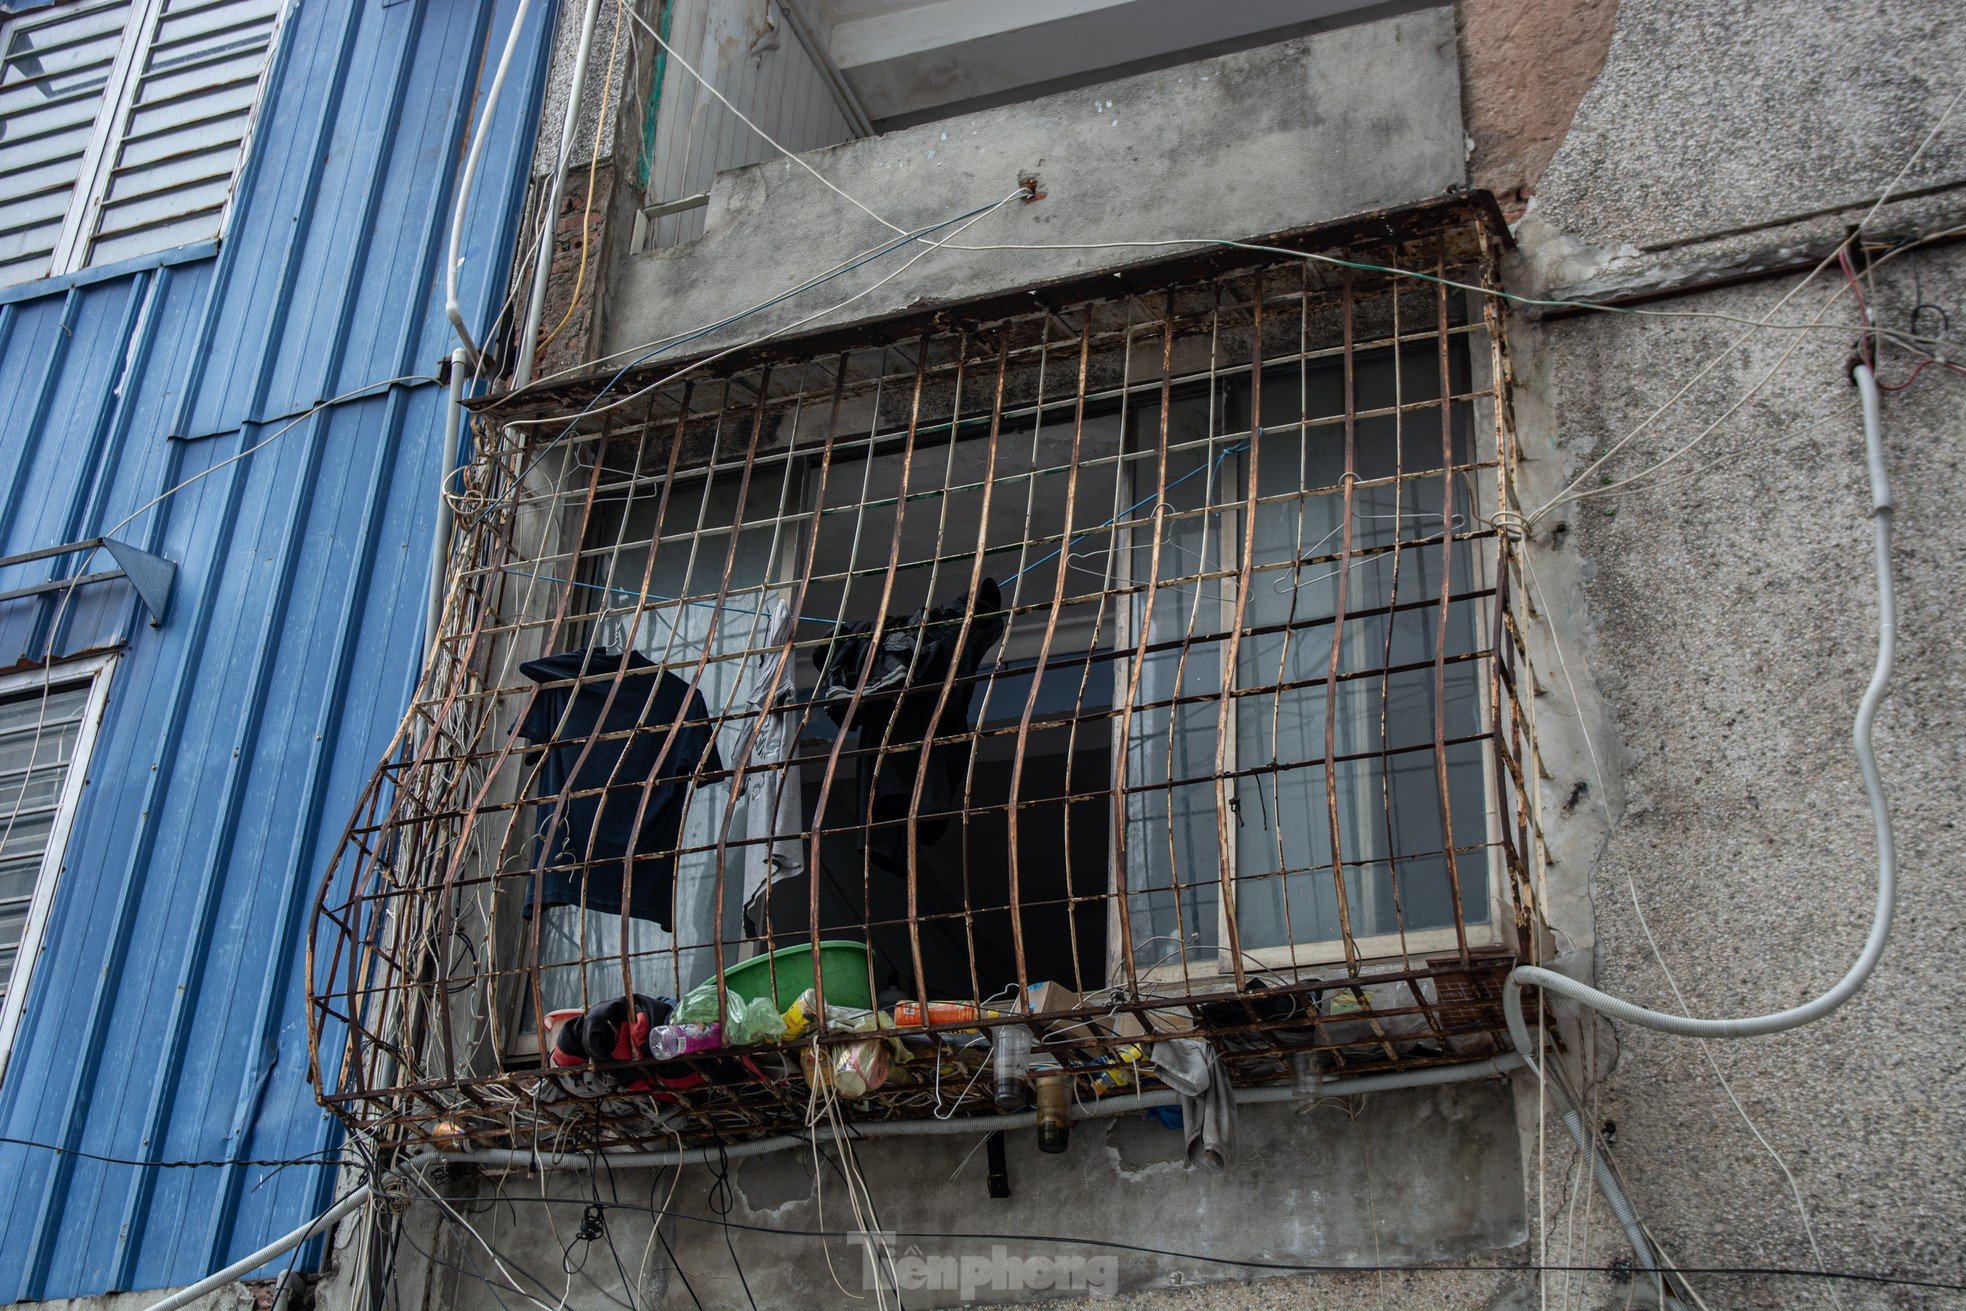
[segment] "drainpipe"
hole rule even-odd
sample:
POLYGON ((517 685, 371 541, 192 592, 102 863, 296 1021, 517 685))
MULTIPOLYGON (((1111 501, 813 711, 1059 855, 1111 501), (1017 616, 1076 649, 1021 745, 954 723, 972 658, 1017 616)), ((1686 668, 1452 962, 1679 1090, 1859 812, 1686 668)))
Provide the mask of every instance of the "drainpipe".
POLYGON ((449 369, 449 389, 443 433, 443 472, 440 484, 440 503, 433 535, 431 572, 423 650, 426 665, 432 657, 442 617, 446 588, 448 550, 454 515, 451 499, 452 485, 460 466, 459 445, 465 378, 470 359, 465 347, 452 350, 449 369))
MULTIPOLYGON (((557 229, 557 222, 584 95, 586 77, 601 0, 588 0, 583 17, 558 149, 545 209, 545 232, 538 249, 527 312, 518 344, 517 362, 512 377, 513 388, 524 387, 532 378, 557 229)), ((607 112, 604 104, 599 112, 607 112)))
MULTIPOLYGON (((544 1158, 531 1151, 486 1148, 441 1153, 440 1161, 532 1170, 595 1168, 596 1161, 614 1169, 659 1168, 763 1155, 812 1145, 808 1137, 780 1135, 718 1147, 544 1158)), ((1341 1097, 1399 1089, 1462 1083, 1508 1073, 1524 1065, 1521 1055, 1511 1052, 1471 1064, 1423 1068, 1321 1082, 1316 1098, 1341 1097)), ((1017 1113, 910 1121, 879 1121, 853 1124, 855 1138, 873 1138, 972 1135, 978 1132, 1030 1128, 1037 1124, 1038 1112, 1030 1110, 1017 1113)), ((1178 1104, 1180 1096, 1169 1089, 1123 1097, 1109 1097, 1070 1109, 1073 1121, 1119 1116, 1178 1104)), ((1286 1084, 1235 1089, 1237 1105, 1305 1101, 1286 1084)))
POLYGON ((446 314, 474 365, 482 360, 483 353, 468 329, 459 301, 458 274, 466 213, 491 122, 529 11, 531 0, 518 0, 509 34, 484 101, 459 185, 451 222, 446 265, 446 314))

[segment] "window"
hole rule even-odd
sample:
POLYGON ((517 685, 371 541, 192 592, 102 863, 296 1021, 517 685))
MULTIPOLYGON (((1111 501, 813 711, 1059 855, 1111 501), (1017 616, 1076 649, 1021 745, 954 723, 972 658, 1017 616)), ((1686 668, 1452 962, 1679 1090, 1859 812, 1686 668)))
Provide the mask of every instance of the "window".
POLYGON ((16 1030, 60 870, 67 837, 84 783, 88 757, 106 694, 108 660, 104 659, 56 670, 52 677, 37 671, 0 678, 0 1072, 16 1030))
MULTIPOLYGON (((826 984, 875 1001, 1079 996, 1084 1012, 1161 1020, 1219 1038, 1235 1082, 1276 1082, 1306 1041, 1354 1068, 1477 1058, 1506 1048, 1498 980, 1533 945, 1534 776, 1514 558, 1496 509, 1514 503, 1505 347, 1490 309, 1459 285, 1495 276, 1497 219, 1456 199, 1403 219, 1362 221, 1337 262, 1208 253, 706 358, 597 401, 592 378, 489 412, 446 623, 412 713, 414 744, 377 773, 316 907, 312 1024, 340 1045, 323 1095, 354 1124, 380 1124, 411 1094, 442 1114, 513 1133, 509 1115, 627 1143, 804 1123, 767 1061, 650 1115, 626 1104, 603 1125, 587 1102, 512 1104, 492 1087, 528 1087, 551 1014, 724 980, 734 991, 832 941, 826 984), (1370 1010, 1366 1043, 1343 1025, 1306 1037, 1305 1006, 1370 1010), (523 418, 587 412, 543 443, 523 418)), ((944 1101, 917 1080, 884 1087, 855 1112, 896 1119, 979 1106, 966 1076, 944 1101)), ((1075 1080, 1101 1060, 1103 1024, 1070 1023, 1059 1049, 1075 1080)))
MULTIPOLYGON (((1093 991, 1123 976, 1124 962, 1108 952, 1107 878, 1124 880, 1133 941, 1149 943, 1148 974, 1197 986, 1231 975, 1230 951, 1263 968, 1288 969, 1494 945, 1503 867, 1493 848, 1482 614, 1492 545, 1470 527, 1478 499, 1464 305, 1451 301, 1449 332, 1343 355, 1321 340, 1263 371, 1259 435, 1247 369, 1170 387, 1164 452, 1159 382, 1116 388, 1084 405, 1038 405, 1002 423, 993 458, 987 423, 959 422, 913 433, 879 421, 820 450, 741 465, 707 459, 708 472, 615 448, 587 519, 579 576, 585 635, 561 643, 633 652, 693 683, 714 726, 719 761, 684 802, 669 930, 568 904, 542 914, 542 999, 551 1010, 619 992, 623 940, 638 991, 674 996, 713 974, 715 941, 733 958, 807 940, 816 902, 822 936, 865 939, 874 954, 874 991, 988 996, 1026 977, 1093 991), (973 567, 999 589, 1006 617, 963 698, 961 784, 923 792, 910 827, 867 798, 887 776, 913 782, 913 766, 869 759, 903 744, 894 733, 840 737, 816 670, 834 626, 904 615, 966 595, 973 567), (754 653, 784 647, 796 703, 787 767, 765 771, 785 797, 792 857, 764 872, 766 830, 732 796, 732 769, 754 776, 764 762, 746 757, 754 653)), ((727 435, 746 421, 724 401, 708 422, 727 435)))
POLYGON ((1467 400, 1440 407, 1443 373, 1454 398, 1469 394, 1464 337, 1266 370, 1248 570, 1239 570, 1250 498, 1251 402, 1247 385, 1226 388, 1217 404, 1174 402, 1163 485, 1155 463, 1133 458, 1134 489, 1167 505, 1158 539, 1141 527, 1128 536, 1125 584, 1156 582, 1133 601, 1128 638, 1140 644, 1140 682, 1128 738, 1127 874, 1134 934, 1182 943, 1186 973, 1197 965, 1195 948, 1226 954, 1232 941, 1250 963, 1290 967, 1454 949, 1460 932, 1478 946, 1492 942, 1501 866, 1491 855, 1480 613, 1486 548, 1468 532, 1477 499, 1467 400), (1221 880, 1176 873, 1224 866, 1221 880))
POLYGON ((0 285, 10 285, 157 252, 219 235, 271 50, 283 0, 97 0, 39 10, 0 23, 0 285))

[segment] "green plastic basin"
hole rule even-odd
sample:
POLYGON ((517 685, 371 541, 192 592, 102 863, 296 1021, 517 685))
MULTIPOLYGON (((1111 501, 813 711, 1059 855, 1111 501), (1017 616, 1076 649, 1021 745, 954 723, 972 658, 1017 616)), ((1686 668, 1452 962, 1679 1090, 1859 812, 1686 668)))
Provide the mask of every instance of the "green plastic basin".
MULTIPOLYGON (((756 957, 726 969, 724 977, 727 991, 747 1001, 769 996, 781 1012, 791 1006, 804 991, 815 986, 811 944, 801 944, 756 957)), ((869 956, 866 944, 848 940, 822 940, 819 945, 820 971, 824 980, 828 1007, 845 1006, 872 1010, 873 999, 869 990, 869 956)))

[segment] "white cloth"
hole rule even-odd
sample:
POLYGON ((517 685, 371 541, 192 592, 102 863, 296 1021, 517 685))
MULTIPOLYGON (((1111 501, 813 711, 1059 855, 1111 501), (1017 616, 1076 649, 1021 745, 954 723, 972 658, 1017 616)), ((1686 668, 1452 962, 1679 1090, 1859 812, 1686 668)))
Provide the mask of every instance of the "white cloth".
POLYGON ((1176 1038, 1159 1041, 1151 1049, 1156 1075, 1179 1095, 1188 1163, 1219 1173, 1225 1171, 1234 1159, 1236 1106, 1232 1089, 1212 1046, 1197 1039, 1176 1038))
POLYGON ((803 870, 802 787, 796 767, 777 768, 791 756, 799 729, 800 710, 790 704, 795 687, 788 646, 794 619, 783 599, 773 601, 766 612, 764 650, 756 658, 747 698, 753 726, 741 758, 748 835, 769 837, 769 841, 745 848, 742 895, 745 908, 754 906, 770 884, 796 875, 803 870))

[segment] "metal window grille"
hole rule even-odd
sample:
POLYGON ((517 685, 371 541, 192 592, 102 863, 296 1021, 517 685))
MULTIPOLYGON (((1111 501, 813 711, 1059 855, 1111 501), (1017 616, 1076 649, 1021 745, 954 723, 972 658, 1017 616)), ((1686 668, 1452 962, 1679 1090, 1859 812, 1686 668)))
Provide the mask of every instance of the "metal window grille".
MULTIPOLYGON (((1013 1006, 1050 996, 1038 1046, 1094 1096, 1152 1033, 1191 1032, 1215 1042, 1236 1082, 1284 1079, 1293 1053, 1357 1071, 1480 1059, 1503 1049, 1499 980, 1537 941, 1531 878, 1535 826, 1509 526, 1513 453, 1505 343, 1492 297, 1503 229, 1476 200, 1462 199, 1280 240, 1331 259, 1217 251, 693 363, 650 365, 600 396, 593 378, 498 401, 481 414, 454 546, 443 633, 395 749, 370 786, 315 911, 310 1019, 324 1101, 355 1124, 428 1137, 440 1120, 483 1140, 527 1140, 544 1125, 629 1144, 802 1125, 808 1092, 791 1049, 709 1057, 697 1087, 583 1100, 541 1067, 549 1017, 634 993, 676 997, 760 956, 765 974, 830 940, 866 946, 819 978, 821 994, 1013 1006), (607 814, 633 816, 633 848, 604 835, 607 814)), ((1009 1021, 989 1014, 896 1030, 907 1059, 859 1111, 886 1117, 988 1111, 972 1034, 1009 1021)))

